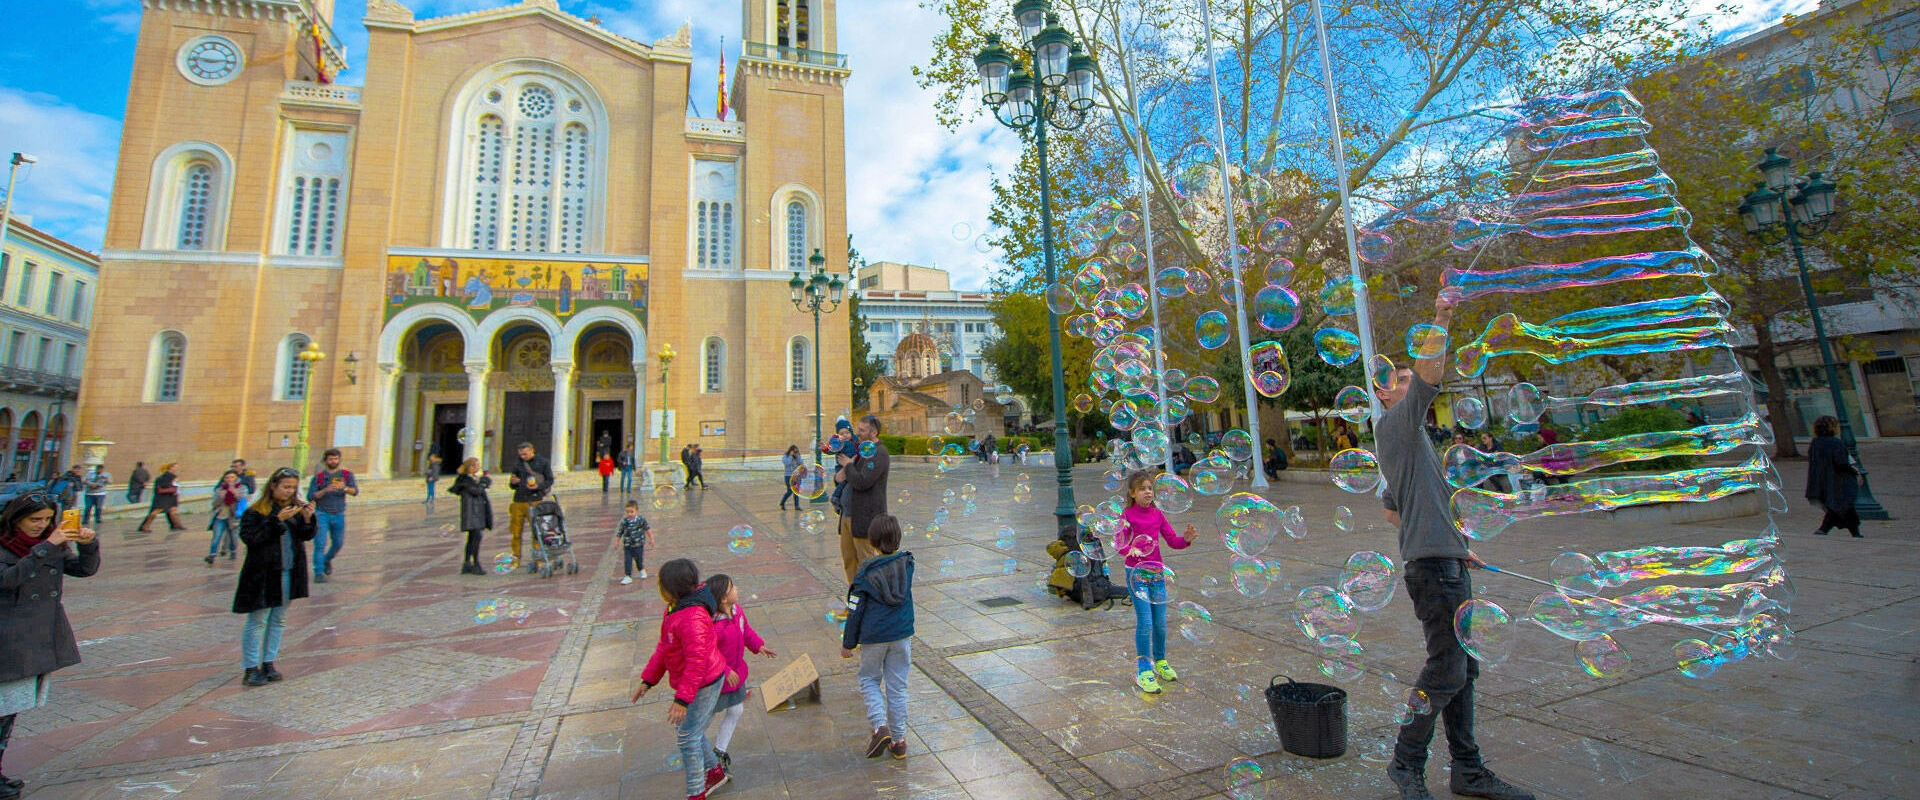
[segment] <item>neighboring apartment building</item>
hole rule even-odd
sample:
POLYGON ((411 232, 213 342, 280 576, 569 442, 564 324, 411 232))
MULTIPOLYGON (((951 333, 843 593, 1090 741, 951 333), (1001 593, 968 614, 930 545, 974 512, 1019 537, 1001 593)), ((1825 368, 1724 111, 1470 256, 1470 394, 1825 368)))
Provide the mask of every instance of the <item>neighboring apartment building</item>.
POLYGON ((887 375, 897 375, 896 351, 902 340, 915 333, 929 334, 940 346, 938 371, 968 370, 990 384, 995 380, 981 353, 989 339, 999 334, 988 308, 990 293, 952 290, 947 270, 889 262, 876 262, 859 267, 856 274, 863 316, 868 320, 866 338, 873 353, 882 361, 887 375))
POLYGON ((82 361, 86 351, 91 313, 99 279, 99 257, 37 229, 13 215, 0 255, 0 452, 6 453, 0 475, 22 480, 45 479, 63 469, 74 438, 71 420, 76 419, 82 361))
MULTIPOLYGON (((1914 76, 1914 53, 1920 46, 1920 9, 1909 3, 1824 2, 1812 24, 1771 26, 1726 44, 1717 55, 1753 66, 1751 90, 1786 113, 1840 111, 1865 119, 1878 119, 1884 114, 1897 130, 1920 131, 1920 77, 1914 76), (1819 17, 1830 17, 1850 28, 1864 27, 1876 34, 1877 44, 1859 63, 1856 87, 1823 87, 1807 64, 1808 54, 1822 47, 1833 26, 1818 24, 1819 17)), ((1909 286, 1855 287, 1818 297, 1829 337, 1838 344, 1836 356, 1843 359, 1841 389, 1857 435, 1869 437, 1920 435, 1920 300, 1909 286)), ((1798 416, 1793 433, 1804 437, 1812 419, 1833 412, 1819 350, 1810 326, 1776 325, 1775 338, 1785 344, 1779 364, 1798 416)), ((1781 260, 1784 279, 1790 279, 1791 259, 1784 244, 1770 248, 1769 257, 1781 260)), ((1824 256, 1815 242, 1807 251, 1812 269, 1819 269, 1824 256)), ((1796 173, 1825 165, 1795 164, 1796 173)))

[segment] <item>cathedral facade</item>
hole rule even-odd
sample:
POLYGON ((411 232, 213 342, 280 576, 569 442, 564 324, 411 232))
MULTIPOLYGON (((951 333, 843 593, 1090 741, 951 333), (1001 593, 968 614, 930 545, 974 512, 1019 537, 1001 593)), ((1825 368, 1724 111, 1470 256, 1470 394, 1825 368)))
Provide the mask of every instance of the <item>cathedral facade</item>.
POLYGON ((363 86, 334 82, 347 60, 330 29, 333 0, 146 0, 108 224, 80 432, 115 442, 114 461, 181 462, 183 480, 212 480, 231 457, 273 467, 292 460, 304 406, 310 405, 312 452, 338 445, 351 468, 378 476, 418 475, 436 450, 450 467, 469 455, 498 470, 528 441, 560 469, 585 467, 601 445, 632 446, 643 461, 659 457, 663 421, 673 446, 700 441, 711 458, 776 453, 813 435, 814 359, 821 359, 825 408, 849 406, 846 311, 822 322, 823 342, 790 300, 787 282, 817 251, 832 272, 846 271, 843 85, 850 73, 835 47, 833 0, 743 0, 743 38, 729 95, 737 119, 700 119, 687 112, 693 53, 689 29, 650 43, 629 40, 543 0, 424 20, 395 0, 368 0, 363 86), (312 342, 327 356, 315 363, 297 357, 312 342))

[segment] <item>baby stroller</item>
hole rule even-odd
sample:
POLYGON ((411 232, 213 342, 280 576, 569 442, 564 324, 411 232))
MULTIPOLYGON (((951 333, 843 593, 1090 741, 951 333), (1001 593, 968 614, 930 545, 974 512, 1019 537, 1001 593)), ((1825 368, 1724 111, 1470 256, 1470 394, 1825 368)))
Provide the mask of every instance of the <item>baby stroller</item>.
POLYGON ((543 578, 550 577, 564 568, 567 574, 576 574, 580 565, 571 552, 570 540, 565 530, 564 515, 558 503, 549 497, 535 504, 531 510, 530 521, 534 542, 533 555, 536 563, 529 568, 536 569, 543 578))

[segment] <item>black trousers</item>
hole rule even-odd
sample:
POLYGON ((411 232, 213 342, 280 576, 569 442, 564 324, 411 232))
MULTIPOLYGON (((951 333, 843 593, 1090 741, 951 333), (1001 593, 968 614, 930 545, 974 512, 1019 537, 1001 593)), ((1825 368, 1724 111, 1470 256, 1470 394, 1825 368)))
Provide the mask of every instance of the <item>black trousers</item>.
POLYGON ((0 758, 4 758, 4 753, 10 740, 17 714, 9 714, 4 716, 0 716, 0 758))
POLYGON ((1837 512, 1831 509, 1826 510, 1818 529, 1822 531, 1827 531, 1837 527, 1845 529, 1852 533, 1858 535, 1860 524, 1857 509, 1850 507, 1842 512, 1837 512))
POLYGON ((1395 763, 1418 770, 1424 768, 1436 722, 1443 722, 1455 773, 1478 770, 1483 766, 1473 732, 1473 686, 1479 670, 1477 662, 1461 646, 1454 627, 1455 610, 1473 596, 1466 561, 1454 558, 1425 558, 1406 562, 1404 582, 1426 638, 1427 660, 1414 686, 1426 693, 1435 712, 1418 715, 1401 727, 1395 747, 1395 763))
POLYGON ((477 565, 479 561, 479 556, 483 535, 482 530, 478 529, 466 530, 465 557, 468 562, 477 565))

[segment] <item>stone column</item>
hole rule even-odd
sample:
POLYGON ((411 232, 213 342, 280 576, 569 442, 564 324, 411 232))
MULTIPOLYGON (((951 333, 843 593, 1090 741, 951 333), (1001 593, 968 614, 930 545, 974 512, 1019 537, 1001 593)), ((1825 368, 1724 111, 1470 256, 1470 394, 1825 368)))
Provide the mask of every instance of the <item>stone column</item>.
POLYGON ((569 362, 554 362, 550 364, 554 378, 552 447, 549 460, 556 475, 569 471, 573 457, 569 427, 571 423, 571 412, 574 401, 572 389, 573 364, 569 362))
POLYGON ((378 478, 391 478, 395 474, 394 463, 396 456, 394 446, 395 420, 399 413, 396 401, 401 380, 401 365, 397 363, 380 363, 378 374, 379 385, 375 394, 380 398, 376 412, 380 421, 373 445, 373 475, 378 478))
POLYGON ((468 362, 464 364, 469 384, 465 426, 469 432, 469 438, 466 444, 467 455, 480 458, 484 467, 490 468, 495 462, 489 458, 486 452, 486 407, 488 396, 487 377, 490 371, 489 364, 468 362))
POLYGON ((635 385, 629 433, 634 441, 632 446, 636 475, 636 489, 651 489, 650 473, 645 468, 645 458, 649 437, 650 413, 647 407, 648 370, 646 361, 632 363, 635 385))

